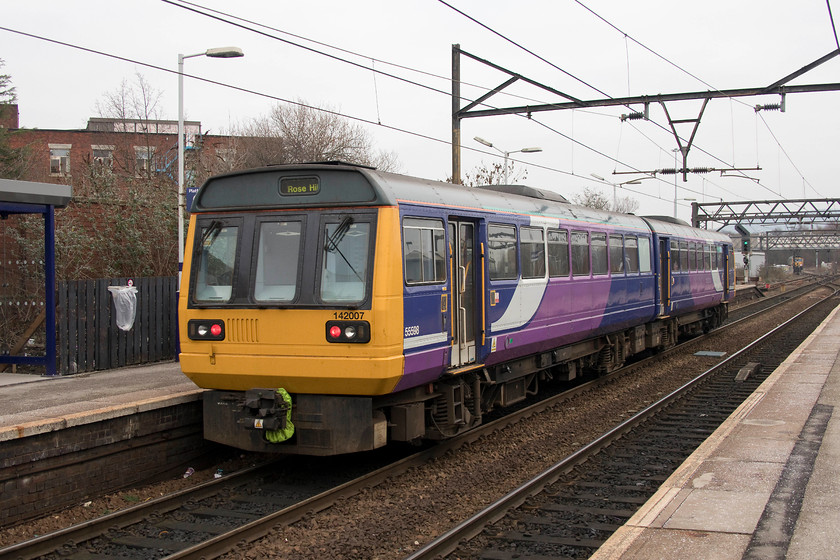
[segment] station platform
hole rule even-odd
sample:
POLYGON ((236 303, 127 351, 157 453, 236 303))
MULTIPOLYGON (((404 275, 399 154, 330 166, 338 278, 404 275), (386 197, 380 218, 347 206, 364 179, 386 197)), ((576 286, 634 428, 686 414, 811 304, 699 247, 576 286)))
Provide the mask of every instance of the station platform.
POLYGON ((108 419, 199 400, 202 390, 182 374, 178 362, 162 362, 162 363, 66 376, 46 376, 16 373, 0 373, 0 442, 35 435, 108 419))
POLYGON ((837 308, 787 360, 692 454, 645 505, 592 556, 591 560, 647 560, 667 558, 690 558, 694 560, 771 559, 806 560, 840 558, 840 539, 836 538, 840 520, 840 317, 837 308))

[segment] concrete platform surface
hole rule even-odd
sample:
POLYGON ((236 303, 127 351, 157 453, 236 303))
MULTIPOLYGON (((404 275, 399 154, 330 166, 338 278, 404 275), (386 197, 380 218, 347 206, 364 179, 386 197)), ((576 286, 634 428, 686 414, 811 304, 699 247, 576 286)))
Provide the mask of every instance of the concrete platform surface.
POLYGON ((155 364, 73 375, 51 377, 35 375, 4 373, 0 375, 0 442, 86 423, 199 399, 202 390, 182 374, 178 362, 164 362, 155 364))
POLYGON ((840 414, 834 414, 840 404, 840 317, 837 308, 797 350, 698 448, 643 507, 592 556, 591 560, 647 560, 669 558, 715 559, 773 559, 804 560, 840 558, 840 539, 836 539, 840 520, 840 414))

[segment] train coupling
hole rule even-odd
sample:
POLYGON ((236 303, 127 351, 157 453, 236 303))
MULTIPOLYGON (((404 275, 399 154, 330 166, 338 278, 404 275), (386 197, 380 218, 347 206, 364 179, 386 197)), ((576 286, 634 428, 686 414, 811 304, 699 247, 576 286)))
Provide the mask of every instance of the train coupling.
POLYGON ((287 425, 287 414, 292 405, 284 400, 283 396, 274 389, 250 389, 245 392, 244 408, 248 411, 245 416, 238 419, 237 423, 247 429, 264 430, 284 430, 287 425))

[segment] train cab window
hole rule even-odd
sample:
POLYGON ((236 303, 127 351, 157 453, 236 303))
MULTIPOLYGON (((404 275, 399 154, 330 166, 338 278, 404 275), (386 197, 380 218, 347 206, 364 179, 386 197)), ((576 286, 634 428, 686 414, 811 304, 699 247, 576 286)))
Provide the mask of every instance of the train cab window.
POLYGON ((412 285, 444 282, 446 274, 445 267, 446 244, 443 221, 435 219, 405 218, 403 222, 403 248, 406 284, 412 285))
POLYGON ((680 268, 680 256, 679 243, 676 241, 670 241, 671 265, 671 272, 679 272, 680 268))
POLYGON ((590 266, 589 251, 588 236, 587 232, 572 231, 571 236, 571 244, 572 272, 574 276, 588 276, 590 273, 590 266))
POLYGON ((494 224, 488 225, 488 245, 489 275, 491 280, 517 279, 516 258, 516 232, 514 226, 510 226, 494 224))
POLYGON ((328 223, 322 225, 323 257, 320 275, 320 298, 323 303, 335 303, 340 304, 357 303, 363 301, 366 295, 368 267, 371 242, 371 223, 355 222, 351 216, 345 216, 340 222, 328 223))
POLYGON ((239 226, 226 224, 214 219, 201 229, 198 252, 198 266, 196 267, 194 301, 205 303, 217 303, 226 302, 231 299, 236 258, 239 226))
POLYGON ((549 277, 568 277, 570 272, 569 249, 569 245, 568 232, 564 230, 548 230, 547 235, 549 263, 549 277))
POLYGON ((680 267, 683 272, 689 272, 689 250, 687 242, 680 242, 679 246, 680 248, 680 267))
POLYGON ((627 273, 639 273, 639 242, 637 237, 625 237, 625 254, 627 273))
POLYGON ((541 228, 523 227, 520 230, 520 267, 523 278, 544 278, 546 270, 545 259, 545 250, 544 233, 541 228))
POLYGON ((286 302, 293 301, 297 294, 299 264, 301 253, 302 221, 265 221, 259 224, 258 251, 256 261, 256 274, 254 280, 254 300, 260 302, 286 302))
POLYGON ((623 243, 623 239, 621 235, 610 235, 609 240, 610 271, 612 275, 623 275, 625 269, 623 243))
POLYGON ((639 271, 642 273, 650 273, 652 269, 651 262, 651 254, 650 239, 646 237, 638 237, 638 247, 639 271))

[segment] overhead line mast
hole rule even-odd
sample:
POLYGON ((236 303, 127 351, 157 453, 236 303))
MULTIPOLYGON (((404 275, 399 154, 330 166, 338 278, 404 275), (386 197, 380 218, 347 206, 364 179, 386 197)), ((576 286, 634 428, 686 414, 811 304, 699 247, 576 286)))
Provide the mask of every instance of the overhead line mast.
MULTIPOLYGON (((453 166, 453 182, 460 183, 460 120, 470 118, 516 114, 524 114, 530 117, 533 113, 549 111, 598 107, 644 105, 644 112, 634 112, 629 115, 622 115, 622 120, 643 118, 647 121, 650 103, 660 103, 665 111, 679 150, 683 157, 682 174, 685 182, 688 174, 687 157, 708 100, 720 98, 730 98, 778 94, 783 97, 780 107, 784 107, 784 95, 792 93, 803 93, 840 91, 840 83, 797 85, 789 86, 785 84, 840 54, 840 49, 835 50, 768 86, 750 88, 636 96, 590 100, 581 100, 462 50, 458 44, 452 44, 453 130, 452 156, 453 166), (461 55, 486 65, 510 76, 508 80, 462 108, 460 106, 460 59, 461 55), (483 109, 473 108, 518 81, 522 81, 563 98, 555 103, 483 109), (664 103, 685 100, 705 100, 697 119, 672 120, 664 103), (694 127, 688 144, 684 145, 674 125, 682 123, 694 123, 694 127)), ((757 110, 776 108, 769 106, 755 106, 757 110)))

